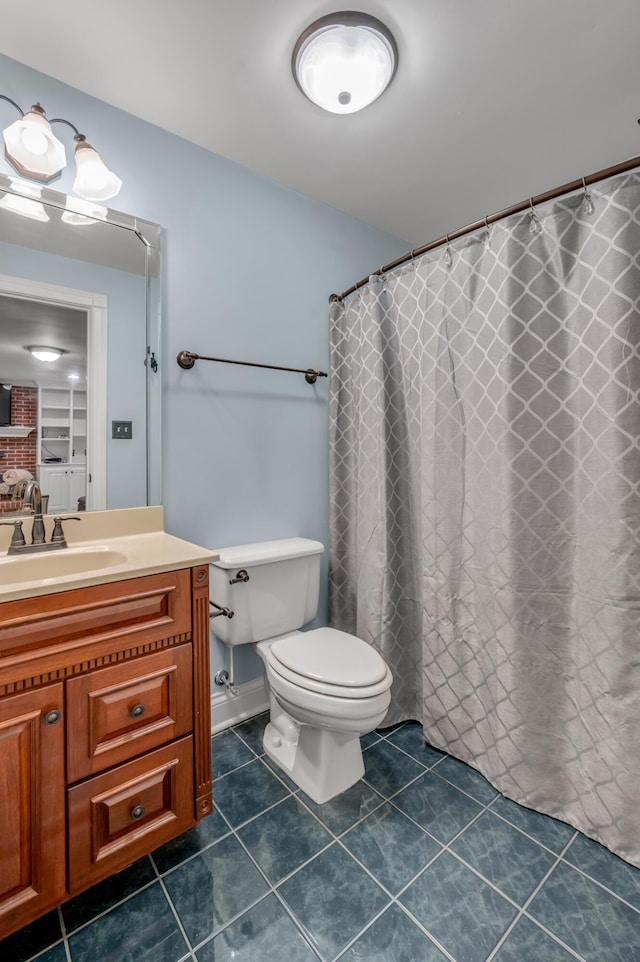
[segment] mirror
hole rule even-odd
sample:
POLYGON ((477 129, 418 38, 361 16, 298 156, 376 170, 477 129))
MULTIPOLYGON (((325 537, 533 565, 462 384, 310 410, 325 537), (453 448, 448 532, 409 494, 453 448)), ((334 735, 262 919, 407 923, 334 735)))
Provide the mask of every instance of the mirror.
MULTIPOLYGON (((160 392, 159 356, 161 257, 159 225, 24 181, 0 174, 0 391, 0 472, 4 485, 14 477, 11 471, 28 471, 38 479, 50 513, 140 506, 161 503, 160 392), (57 358, 46 358, 37 348, 53 348, 57 358)), ((8 503, 12 486, 0 487, 0 511, 12 510, 8 503)))

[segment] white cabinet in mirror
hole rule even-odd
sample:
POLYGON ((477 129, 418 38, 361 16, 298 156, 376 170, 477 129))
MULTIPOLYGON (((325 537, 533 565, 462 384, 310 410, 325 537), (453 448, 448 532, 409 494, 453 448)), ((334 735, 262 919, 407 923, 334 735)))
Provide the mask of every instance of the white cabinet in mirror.
POLYGON ((146 362, 152 356, 159 359, 161 266, 160 226, 108 208, 92 208, 90 217, 80 207, 81 201, 44 187, 34 188, 32 184, 0 173, 0 384, 15 400, 0 412, 0 471, 23 469, 38 477, 44 494, 49 494, 49 510, 76 511, 81 498, 88 509, 135 507, 161 503, 160 476, 160 371, 146 362), (132 439, 112 438, 111 421, 133 421, 132 439), (44 359, 41 348, 54 349, 55 359, 44 359))

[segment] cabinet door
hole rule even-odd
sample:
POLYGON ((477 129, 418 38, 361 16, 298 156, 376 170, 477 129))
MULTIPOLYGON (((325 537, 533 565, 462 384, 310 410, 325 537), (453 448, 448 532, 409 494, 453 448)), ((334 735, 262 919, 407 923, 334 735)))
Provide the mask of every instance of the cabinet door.
POLYGON ((8 696, 0 701, 0 937, 7 935, 62 901, 65 895, 65 815, 63 685, 56 685, 8 696))
POLYGON ((67 469, 61 466, 51 467, 48 466, 39 468, 38 477, 42 492, 49 495, 48 514, 63 513, 68 510, 68 495, 69 485, 67 473, 67 469))
POLYGON ((86 467, 78 467, 68 468, 68 504, 66 510, 74 512, 78 511, 78 499, 86 495, 86 467))

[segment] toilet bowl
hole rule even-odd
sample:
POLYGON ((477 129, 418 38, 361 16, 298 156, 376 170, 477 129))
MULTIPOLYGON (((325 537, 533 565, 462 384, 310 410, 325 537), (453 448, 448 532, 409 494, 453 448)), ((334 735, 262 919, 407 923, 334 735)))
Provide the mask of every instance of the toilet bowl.
POLYGON ((384 719, 390 703, 391 673, 381 657, 368 644, 353 636, 328 627, 305 632, 297 632, 257 643, 256 648, 265 665, 270 697, 270 720, 265 731, 263 742, 265 751, 311 799, 321 804, 340 794, 358 781, 365 774, 359 737, 375 729, 384 719), (341 660, 339 654, 347 656, 353 668, 360 658, 360 672, 348 671, 341 660))
POLYGON ((313 800, 321 805, 358 782, 365 771, 359 737, 381 725, 389 707, 392 674, 380 654, 363 640, 337 629, 319 628, 304 632, 297 630, 316 616, 319 592, 319 557, 324 547, 318 542, 297 538, 221 549, 220 560, 212 565, 211 600, 234 611, 234 619, 213 627, 223 642, 232 645, 253 643, 264 665, 270 701, 270 718, 263 737, 265 753, 313 800))

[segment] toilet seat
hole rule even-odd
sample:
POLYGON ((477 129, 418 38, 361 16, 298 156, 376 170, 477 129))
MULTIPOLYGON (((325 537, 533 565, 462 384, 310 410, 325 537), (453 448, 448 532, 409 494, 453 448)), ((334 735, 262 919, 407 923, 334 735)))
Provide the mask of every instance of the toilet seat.
POLYGON ((372 698, 388 690, 391 683, 391 674, 386 664, 377 651, 360 639, 347 633, 332 628, 321 628, 310 631, 283 636, 272 644, 266 653, 268 666, 276 675, 301 689, 337 698, 350 699, 372 698))

